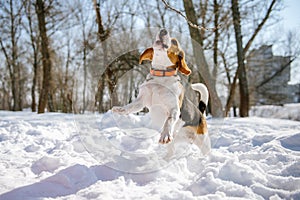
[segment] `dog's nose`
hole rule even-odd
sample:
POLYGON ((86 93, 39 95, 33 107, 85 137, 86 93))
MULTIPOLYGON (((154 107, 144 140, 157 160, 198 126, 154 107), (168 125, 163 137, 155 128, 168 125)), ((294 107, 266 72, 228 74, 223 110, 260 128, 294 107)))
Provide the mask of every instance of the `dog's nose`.
POLYGON ((161 29, 160 32, 160 36, 164 36, 168 34, 168 31, 165 29, 161 29))

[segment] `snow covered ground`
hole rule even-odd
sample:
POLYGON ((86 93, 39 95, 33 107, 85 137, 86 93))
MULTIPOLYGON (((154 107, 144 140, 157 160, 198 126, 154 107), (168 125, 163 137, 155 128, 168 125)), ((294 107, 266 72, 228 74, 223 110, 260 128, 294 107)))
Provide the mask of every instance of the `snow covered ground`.
POLYGON ((122 116, 114 115, 109 112, 101 115, 78 115, 54 113, 50 113, 39 115, 28 112, 12 112, 0 111, 0 200, 36 199, 173 199, 300 199, 300 122, 288 120, 259 118, 258 117, 242 118, 208 119, 212 150, 208 156, 202 156, 199 150, 193 145, 180 143, 173 159, 165 159, 166 146, 158 144, 159 133, 149 127, 147 116, 122 116))
POLYGON ((271 105, 258 106, 252 107, 251 112, 250 110, 250 115, 254 116, 272 118, 287 119, 300 121, 300 103, 296 103, 292 104, 285 104, 281 106, 271 105))

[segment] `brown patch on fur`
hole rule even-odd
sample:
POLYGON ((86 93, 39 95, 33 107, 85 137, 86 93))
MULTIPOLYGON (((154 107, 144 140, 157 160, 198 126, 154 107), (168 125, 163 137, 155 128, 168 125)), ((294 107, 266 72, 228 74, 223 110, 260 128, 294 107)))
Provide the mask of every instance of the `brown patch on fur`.
POLYGON ((197 126, 187 126, 187 128, 188 128, 194 132, 195 133, 200 134, 204 134, 208 133, 207 126, 206 118, 203 116, 202 117, 201 123, 197 126))
POLYGON ((152 61, 154 52, 153 48, 147 48, 140 56, 139 60, 139 64, 143 63, 142 62, 142 61, 147 60, 148 60, 152 61))
POLYGON ((168 57, 170 60, 174 65, 173 65, 167 68, 171 68, 176 69, 177 67, 178 62, 179 64, 179 60, 178 55, 174 54, 176 53, 170 52, 168 49, 167 55, 168 53, 168 57))
POLYGON ((198 125, 197 130, 197 134, 204 134, 208 132, 207 128, 207 124, 206 119, 203 115, 202 118, 202 119, 200 124, 198 125))
POLYGON ((191 73, 191 71, 187 65, 185 61, 185 58, 184 53, 182 50, 178 56, 180 61, 179 64, 179 71, 184 74, 186 75, 190 75, 191 73))
MULTIPOLYGON (((174 64, 178 66, 178 70, 183 74, 186 75, 190 75, 191 71, 187 65, 185 61, 185 56, 184 51, 180 49, 179 44, 179 43, 176 38, 172 38, 171 41, 171 45, 168 50, 168 56, 171 62, 174 64)), ((171 67, 173 67, 172 65, 171 67)))

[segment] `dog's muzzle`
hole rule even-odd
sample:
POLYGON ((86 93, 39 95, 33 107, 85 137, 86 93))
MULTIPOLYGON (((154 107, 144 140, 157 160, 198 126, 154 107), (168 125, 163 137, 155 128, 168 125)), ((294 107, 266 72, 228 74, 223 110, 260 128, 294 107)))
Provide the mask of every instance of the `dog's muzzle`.
POLYGON ((165 29, 161 29, 157 36, 157 39, 155 43, 156 45, 161 46, 166 49, 170 48, 169 47, 168 42, 169 44, 169 34, 167 30, 165 29))

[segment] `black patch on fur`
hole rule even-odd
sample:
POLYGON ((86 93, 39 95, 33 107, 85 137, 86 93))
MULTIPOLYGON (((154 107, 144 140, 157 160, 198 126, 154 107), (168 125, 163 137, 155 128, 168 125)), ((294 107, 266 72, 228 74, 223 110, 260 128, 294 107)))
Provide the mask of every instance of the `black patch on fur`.
POLYGON ((184 96, 181 109, 181 113, 180 118, 185 122, 184 127, 187 126, 197 126, 201 123, 202 119, 202 114, 195 104, 185 96, 184 96))
POLYGON ((206 108, 206 104, 201 100, 199 103, 198 107, 201 113, 203 114, 205 112, 206 108))

